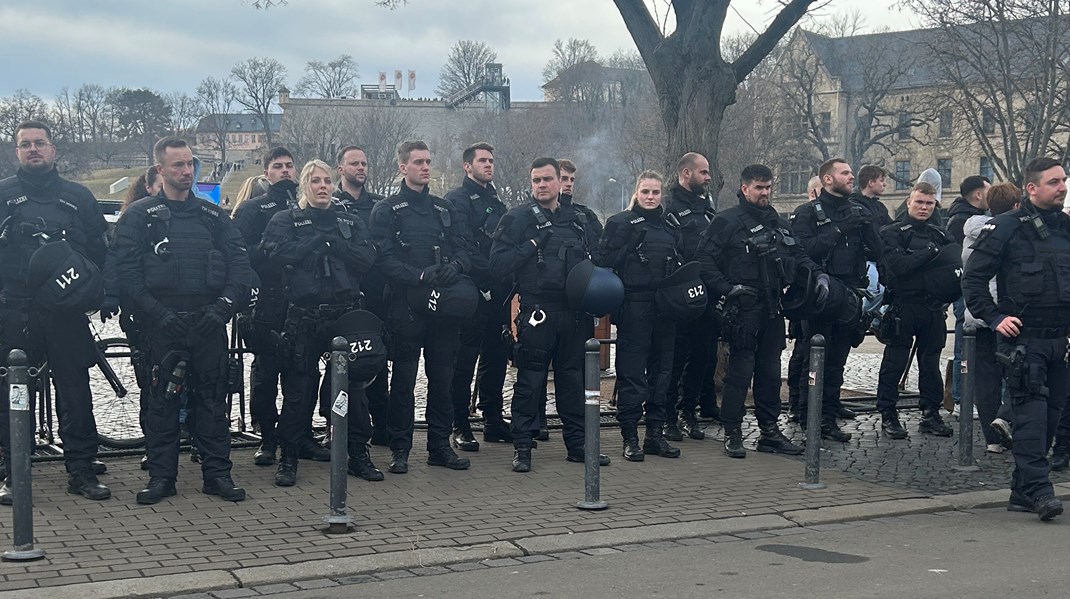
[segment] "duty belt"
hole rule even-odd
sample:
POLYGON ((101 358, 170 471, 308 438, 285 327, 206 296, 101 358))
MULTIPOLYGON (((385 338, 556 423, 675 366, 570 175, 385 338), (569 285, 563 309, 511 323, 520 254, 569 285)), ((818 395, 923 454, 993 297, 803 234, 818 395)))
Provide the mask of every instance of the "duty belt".
POLYGON ((1021 327, 1018 337, 1044 339, 1052 339, 1065 338, 1070 331, 1070 327, 1021 327))

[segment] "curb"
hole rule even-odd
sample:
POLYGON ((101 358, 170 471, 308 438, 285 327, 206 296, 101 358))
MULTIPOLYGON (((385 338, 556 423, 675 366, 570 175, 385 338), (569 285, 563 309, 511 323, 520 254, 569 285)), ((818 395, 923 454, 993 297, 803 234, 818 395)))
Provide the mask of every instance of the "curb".
POLYGON ((179 594, 238 588, 240 584, 230 572, 223 570, 208 570, 197 572, 158 576, 146 578, 134 578, 74 584, 70 585, 10 591, 0 593, 0 597, 7 599, 106 599, 153 596, 158 596, 162 593, 170 594, 179 594))

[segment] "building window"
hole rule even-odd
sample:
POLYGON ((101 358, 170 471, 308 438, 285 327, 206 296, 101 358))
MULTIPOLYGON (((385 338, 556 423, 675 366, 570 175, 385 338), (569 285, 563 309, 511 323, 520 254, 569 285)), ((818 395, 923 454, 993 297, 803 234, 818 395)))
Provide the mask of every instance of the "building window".
POLYGON ((799 163, 794 165, 786 165, 781 168, 779 179, 780 192, 784 194, 802 194, 806 192, 806 187, 808 182, 811 177, 811 167, 805 163, 799 163))
POLYGON ((952 115, 951 111, 942 111, 939 115, 939 131, 938 133, 940 138, 949 138, 952 134, 952 115))
POLYGON ((992 182, 994 179, 994 170, 990 158, 986 157, 980 157, 979 174, 985 177, 992 182))
POLYGON ((984 109, 982 115, 982 130, 984 134, 991 135, 995 133, 996 125, 996 121, 995 116, 990 109, 984 109))
POLYGON ((942 188, 947 189, 951 187, 952 175, 952 159, 946 157, 946 159, 937 159, 937 170, 941 178, 942 188))
POLYGON ((819 114, 820 132, 821 138, 828 140, 831 136, 831 112, 823 112, 819 114))
POLYGON ((895 161, 895 190, 908 190, 911 186, 911 164, 909 160, 895 161))
POLYGON ((911 138, 911 128, 912 114, 908 112, 901 112, 898 116, 898 123, 896 137, 899 140, 906 140, 911 138))

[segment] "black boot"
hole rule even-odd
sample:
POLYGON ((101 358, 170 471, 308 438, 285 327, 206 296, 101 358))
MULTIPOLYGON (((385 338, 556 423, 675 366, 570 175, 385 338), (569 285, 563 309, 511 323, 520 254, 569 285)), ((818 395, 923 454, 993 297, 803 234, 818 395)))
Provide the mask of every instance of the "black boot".
POLYGON ((99 460, 95 459, 91 461, 91 465, 93 473, 99 476, 106 473, 108 469, 106 464, 99 460))
POLYGON ((923 411, 923 416, 919 426, 919 432, 924 434, 926 433, 942 437, 951 437, 953 433, 951 427, 945 423, 939 413, 938 409, 927 409, 923 411))
POLYGON ((408 464, 409 450, 394 449, 396 450, 392 450, 391 463, 389 464, 388 471, 394 474, 404 474, 408 472, 408 464))
POLYGON ((512 468, 513 472, 524 473, 531 471, 531 446, 527 444, 519 444, 514 449, 514 456, 512 462, 512 468))
POLYGON ((277 442, 274 429, 262 431, 262 438, 261 443, 254 455, 254 464, 258 466, 269 466, 275 464, 276 460, 276 456, 277 442))
POLYGON ((429 451, 427 462, 428 465, 445 467, 454 470, 464 470, 470 468, 470 460, 466 458, 460 458, 449 446, 434 449, 429 451))
POLYGON ((666 458, 678 458, 681 453, 679 449, 670 445, 660 431, 653 429, 648 429, 648 433, 643 442, 643 451, 648 454, 655 455, 666 458))
POLYGON ((680 412, 680 429, 690 438, 694 440, 701 440, 705 438, 705 432, 700 426, 694 412, 685 410, 680 412))
POLYGON ((1056 436, 1050 462, 1050 467, 1052 471, 1062 471, 1070 468, 1070 437, 1056 436))
POLYGON ((297 444, 298 454, 298 458, 316 461, 326 462, 330 461, 330 450, 311 439, 306 437, 301 439, 297 444))
POLYGON ((841 430, 835 420, 823 422, 821 426, 821 438, 841 442, 849 441, 852 437, 851 433, 847 433, 841 430))
POLYGON ((627 461, 638 462, 644 461, 645 457, 643 449, 640 447, 636 423, 621 423, 621 433, 623 440, 623 450, 622 455, 627 461))
POLYGON ((236 486, 229 474, 223 476, 204 480, 202 488, 202 493, 210 495, 216 495, 227 501, 238 502, 243 501, 246 497, 246 493, 244 489, 236 486))
POLYGON ((1035 513, 1037 513, 1041 521, 1047 521, 1063 513, 1064 508, 1061 501, 1052 495, 1045 495, 1036 499, 1033 508, 1035 513))
POLYGON ((779 453, 787 455, 800 455, 804 453, 804 448, 796 445, 784 435, 775 422, 760 427, 761 433, 756 448, 758 452, 775 453, 779 453))
POLYGON ((361 444, 350 444, 349 449, 348 474, 373 482, 384 480, 384 475, 374 464, 371 459, 366 445, 361 444))
POLYGON ((496 420, 488 420, 484 427, 483 437, 485 442, 506 443, 512 443, 513 439, 509 425, 502 419, 496 420))
POLYGON ((724 431, 725 431, 724 451, 729 457, 736 458, 746 458, 746 451, 742 443, 742 433, 740 425, 725 425, 724 431))
POLYGON ((679 442, 683 440, 683 435, 678 425, 676 411, 672 410, 665 422, 663 430, 663 436, 668 440, 676 442, 679 442))
POLYGON ((144 505, 150 505, 158 503, 164 498, 176 495, 175 480, 171 479, 159 477, 150 477, 147 487, 136 494, 136 503, 144 505))
POLYGON ((298 451, 294 444, 288 443, 284 443, 282 449, 282 453, 275 477, 275 485, 285 487, 295 486, 297 480, 298 460, 298 451))
POLYGON ((881 413, 882 424, 881 425, 887 436, 892 439, 904 439, 908 437, 908 432, 904 429, 899 420, 897 411, 894 407, 883 410, 881 413))
POLYGON ((89 499, 96 500, 103 500, 111 497, 111 492, 108 487, 100 483, 90 466, 69 473, 67 492, 71 494, 79 494, 89 499))
POLYGON ((450 440, 452 446, 460 451, 471 452, 479 452, 479 443, 475 438, 473 434, 469 423, 466 422, 462 425, 455 428, 450 440))
MULTIPOLYGON (((586 456, 584 447, 573 450, 568 450, 566 454, 566 461, 574 463, 585 463, 585 458, 586 456)), ((611 459, 607 455, 599 453, 598 458, 599 466, 607 466, 611 464, 611 459)))

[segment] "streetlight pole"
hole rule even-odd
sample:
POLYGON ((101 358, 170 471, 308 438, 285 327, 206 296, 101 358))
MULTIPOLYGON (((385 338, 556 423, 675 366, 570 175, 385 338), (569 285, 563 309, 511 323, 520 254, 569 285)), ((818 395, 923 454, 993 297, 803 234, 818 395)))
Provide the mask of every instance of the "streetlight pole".
POLYGON ((622 183, 614 178, 609 178, 608 182, 616 184, 620 186, 621 190, 621 211, 626 210, 625 195, 625 191, 623 183, 622 183))

